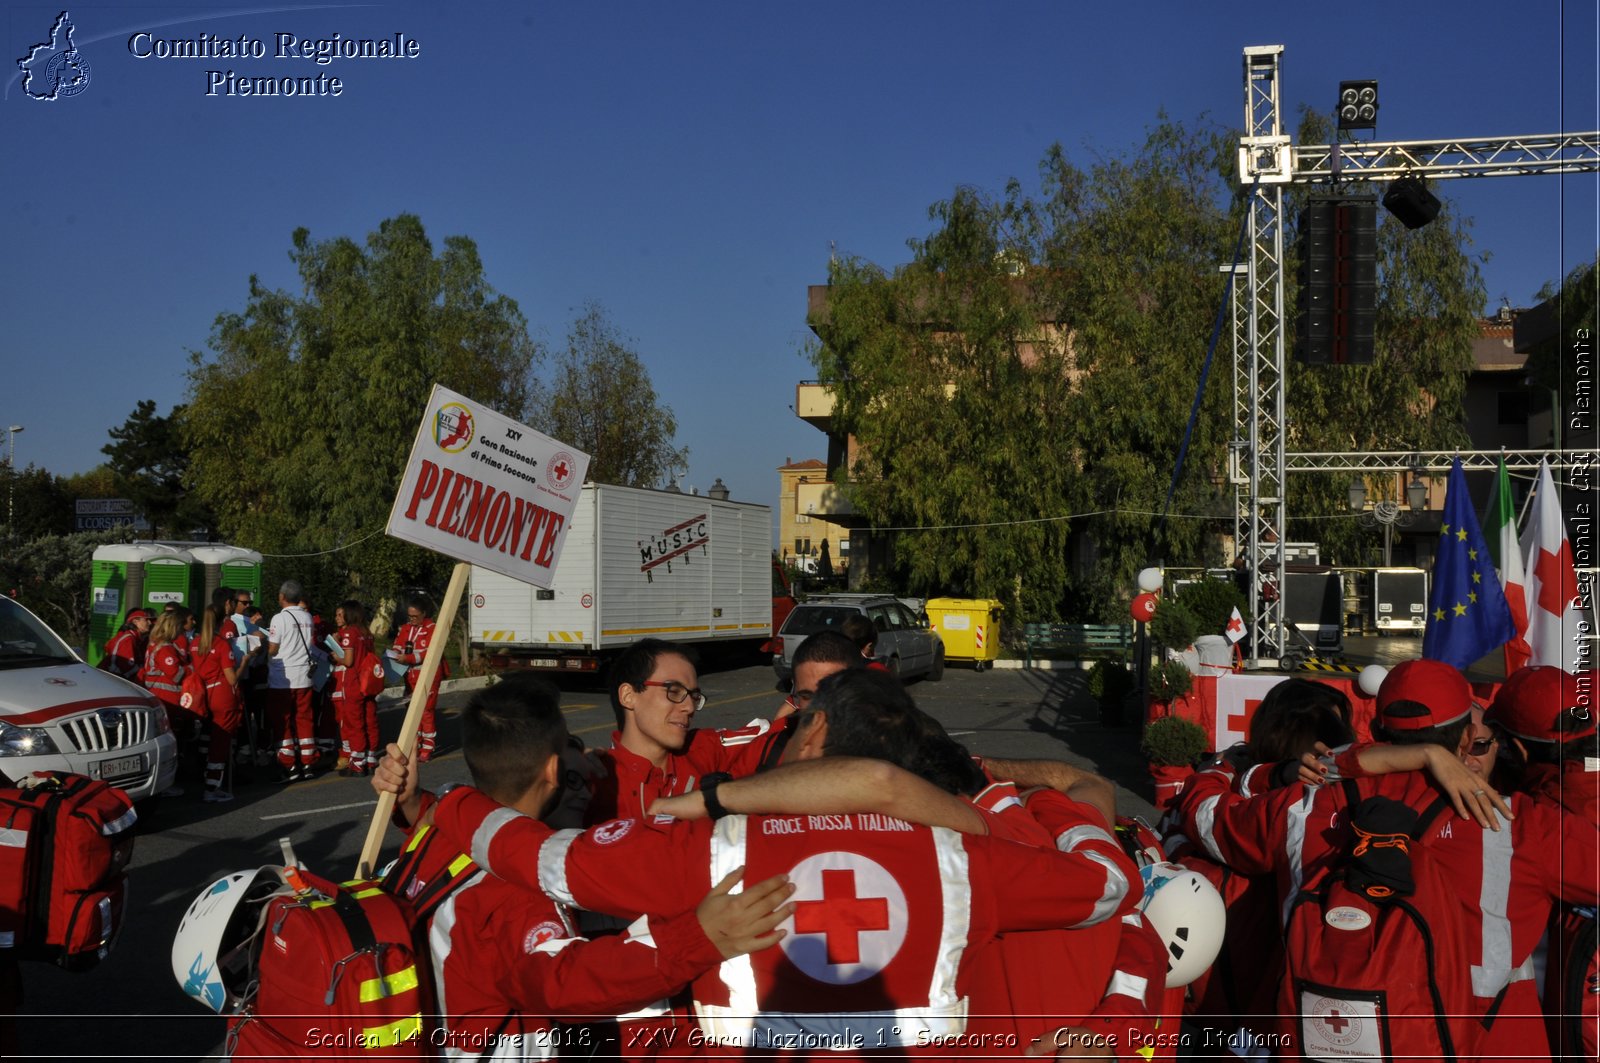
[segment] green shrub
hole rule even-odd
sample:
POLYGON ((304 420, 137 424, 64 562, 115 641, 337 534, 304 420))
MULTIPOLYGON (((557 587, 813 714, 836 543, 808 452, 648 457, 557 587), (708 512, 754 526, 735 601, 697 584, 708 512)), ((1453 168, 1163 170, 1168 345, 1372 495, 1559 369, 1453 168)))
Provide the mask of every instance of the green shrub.
POLYGON ((1148 680, 1149 692, 1154 699, 1165 702, 1187 694, 1192 687, 1193 676, 1182 662, 1169 660, 1159 663, 1151 669, 1148 680))
POLYGON ((1238 608, 1247 623, 1251 617, 1251 610, 1244 594, 1229 580, 1207 579, 1184 587, 1181 592, 1181 604, 1197 621, 1200 635, 1223 633, 1234 609, 1238 608))
POLYGON ((1157 605, 1155 615, 1150 624, 1151 636, 1160 644, 1173 649, 1182 649, 1192 645, 1196 637, 1202 633, 1198 619, 1183 603, 1174 599, 1164 598, 1157 605))
POLYGON ((1086 692, 1103 706, 1120 707, 1127 694, 1133 689, 1135 678, 1120 658, 1101 658, 1095 662, 1089 670, 1086 679, 1086 692))
POLYGON ((1208 738, 1204 729, 1194 722, 1175 716, 1168 716, 1157 719, 1146 726, 1140 745, 1141 751, 1149 762, 1156 765, 1176 767, 1193 765, 1207 750, 1208 738))

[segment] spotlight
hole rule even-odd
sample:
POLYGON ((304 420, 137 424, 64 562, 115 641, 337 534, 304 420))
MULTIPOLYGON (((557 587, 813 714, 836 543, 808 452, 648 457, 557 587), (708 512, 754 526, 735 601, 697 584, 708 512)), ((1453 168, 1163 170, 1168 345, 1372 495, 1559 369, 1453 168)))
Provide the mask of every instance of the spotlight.
POLYGON ((1357 129, 1375 129, 1378 107, 1377 84, 1375 80, 1340 81, 1337 111, 1337 126, 1338 130, 1357 129))

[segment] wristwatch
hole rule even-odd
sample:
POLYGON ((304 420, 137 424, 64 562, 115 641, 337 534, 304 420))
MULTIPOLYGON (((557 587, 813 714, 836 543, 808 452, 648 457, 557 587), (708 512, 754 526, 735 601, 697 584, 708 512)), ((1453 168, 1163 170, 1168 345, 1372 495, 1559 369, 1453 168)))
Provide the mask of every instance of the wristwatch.
POLYGON ((731 780, 732 776, 725 772, 714 772, 703 777, 700 788, 706 810, 711 820, 718 820, 730 814, 729 810, 724 807, 716 795, 717 788, 723 783, 731 780))

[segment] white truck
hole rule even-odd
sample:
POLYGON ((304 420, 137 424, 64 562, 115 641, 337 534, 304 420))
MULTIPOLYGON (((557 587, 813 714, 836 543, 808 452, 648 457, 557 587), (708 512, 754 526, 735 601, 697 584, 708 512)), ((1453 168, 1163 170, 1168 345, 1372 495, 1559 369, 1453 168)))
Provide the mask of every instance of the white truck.
POLYGON ((469 622, 473 649, 485 655, 492 670, 529 667, 569 670, 599 670, 606 658, 645 636, 707 648, 758 651, 773 637, 775 606, 794 604, 772 555, 773 517, 769 506, 674 492, 592 483, 583 485, 555 572, 553 588, 545 590, 475 566, 471 572, 469 622))

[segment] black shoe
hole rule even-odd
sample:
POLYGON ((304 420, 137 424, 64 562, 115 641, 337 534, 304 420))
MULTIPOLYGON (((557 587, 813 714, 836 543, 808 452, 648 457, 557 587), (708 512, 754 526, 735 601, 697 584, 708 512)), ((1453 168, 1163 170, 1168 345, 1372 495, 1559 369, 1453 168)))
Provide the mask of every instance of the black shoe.
POLYGON ((273 781, 282 784, 293 783, 301 780, 306 777, 298 766, 293 766, 282 769, 273 781))

